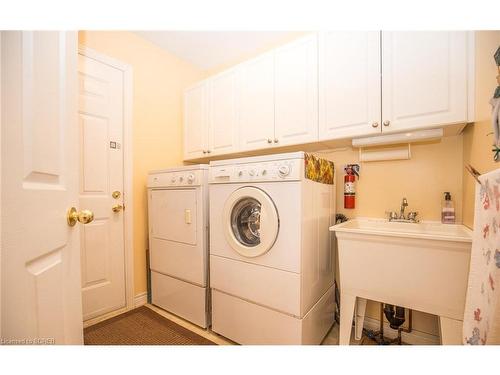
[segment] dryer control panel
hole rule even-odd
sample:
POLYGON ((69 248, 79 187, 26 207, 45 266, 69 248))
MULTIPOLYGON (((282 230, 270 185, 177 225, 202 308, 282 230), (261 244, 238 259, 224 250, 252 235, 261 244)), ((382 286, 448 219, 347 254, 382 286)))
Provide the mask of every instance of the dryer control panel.
POLYGON ((284 181, 285 180, 290 181, 303 179, 304 173, 304 159, 290 159, 288 160, 282 160, 274 161, 239 164, 210 166, 209 171, 209 183, 226 183, 249 182, 284 181))
POLYGON ((168 172, 153 174, 148 175, 148 188, 161 187, 165 187, 200 186, 203 182, 204 175, 203 174, 203 170, 190 170, 186 171, 168 172))

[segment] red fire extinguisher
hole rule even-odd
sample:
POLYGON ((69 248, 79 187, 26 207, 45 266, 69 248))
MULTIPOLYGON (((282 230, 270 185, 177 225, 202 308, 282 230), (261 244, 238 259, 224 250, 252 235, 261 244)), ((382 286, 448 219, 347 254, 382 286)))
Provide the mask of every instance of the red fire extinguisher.
POLYGON ((355 209, 355 180, 357 173, 356 166, 352 165, 346 165, 345 169, 344 184, 344 208, 349 209, 355 209))

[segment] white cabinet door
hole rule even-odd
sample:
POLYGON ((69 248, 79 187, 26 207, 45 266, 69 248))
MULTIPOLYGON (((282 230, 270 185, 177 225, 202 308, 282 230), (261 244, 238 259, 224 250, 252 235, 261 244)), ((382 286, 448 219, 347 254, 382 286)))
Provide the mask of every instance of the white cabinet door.
POLYGON ((350 31, 346 32, 324 32, 319 35, 319 140, 337 139, 369 134, 377 134, 381 132, 381 92, 380 69, 380 31, 350 31))
POLYGON ((204 157, 208 149, 208 133, 207 110, 207 82, 203 81, 185 90, 184 95, 184 159, 190 159, 204 157))
POLYGON ((429 32, 421 31, 417 32, 382 32, 382 113, 383 131, 388 132, 436 126, 435 125, 467 122, 467 37, 466 32, 435 31, 429 32))
POLYGON ((236 86, 237 70, 233 69, 222 73, 214 77, 209 80, 208 106, 209 122, 208 120, 209 136, 209 144, 208 151, 213 155, 223 154, 237 151, 238 134, 237 113, 236 86))
POLYGON ((240 142, 239 147, 241 151, 267 148, 271 146, 272 139, 274 138, 274 54, 271 52, 243 64, 238 67, 238 72, 239 98, 238 96, 239 108, 238 125, 240 142))
POLYGON ((77 32, 35 31, 1 31, 1 38, 2 158, 2 260, 2 339, 7 343, 35 342, 38 337, 41 343, 70 344, 83 344, 82 308, 80 289, 80 248, 79 233, 83 224, 79 223, 72 227, 68 226, 66 215, 69 208, 75 206, 80 210, 87 207, 78 207, 78 183, 79 157, 77 111, 77 32))
POLYGON ((286 145, 318 141, 318 57, 317 34, 313 34, 275 50, 275 141, 279 146, 286 145))

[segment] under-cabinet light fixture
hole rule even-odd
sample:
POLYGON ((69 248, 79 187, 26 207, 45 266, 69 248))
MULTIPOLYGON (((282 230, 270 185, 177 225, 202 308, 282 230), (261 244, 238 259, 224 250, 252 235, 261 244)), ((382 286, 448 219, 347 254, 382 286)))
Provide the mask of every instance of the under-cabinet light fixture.
POLYGON ((442 127, 437 129, 429 129, 399 133, 367 137, 352 139, 352 147, 365 147, 385 145, 407 143, 411 143, 423 141, 428 141, 443 138, 443 131, 442 127))

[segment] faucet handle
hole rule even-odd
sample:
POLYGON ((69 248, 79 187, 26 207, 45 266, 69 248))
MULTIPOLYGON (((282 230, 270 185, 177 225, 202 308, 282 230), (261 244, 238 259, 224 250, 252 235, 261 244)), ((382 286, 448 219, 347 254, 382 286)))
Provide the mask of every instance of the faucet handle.
POLYGON ((388 215, 388 220, 391 221, 397 219, 398 217, 397 213, 393 211, 388 211, 384 212, 388 215))
POLYGON ((408 220, 409 220, 417 222, 418 220, 416 218, 418 214, 418 212, 409 212, 408 215, 408 220))

